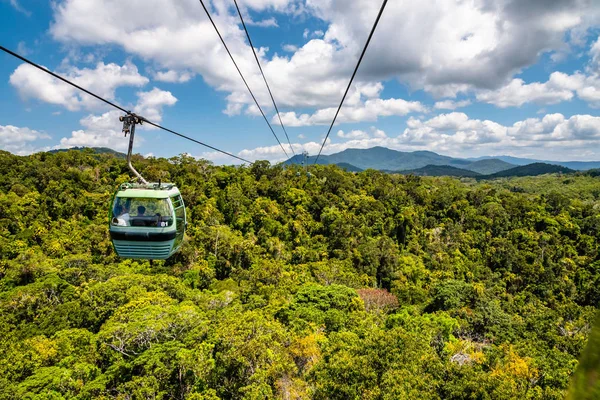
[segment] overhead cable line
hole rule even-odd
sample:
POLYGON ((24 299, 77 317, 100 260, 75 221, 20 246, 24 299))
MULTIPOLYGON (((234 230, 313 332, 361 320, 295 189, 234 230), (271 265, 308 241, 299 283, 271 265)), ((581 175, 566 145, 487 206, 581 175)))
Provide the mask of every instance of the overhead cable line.
POLYGON ((245 23, 241 12, 236 0, 234 0, 235 5, 239 16, 246 34, 248 40, 258 66, 264 81, 267 88, 277 114, 278 118, 291 150, 295 157, 295 152, 291 143, 289 137, 282 120, 280 114, 279 110, 264 73, 260 62, 254 47, 252 41, 245 23))
POLYGON ((105 103, 126 113, 130 112, 121 107, 101 97, 74 83, 51 71, 35 63, 12 51, 0 45, 0 49, 5 52, 21 60, 42 71, 49 74, 58 79, 72 86, 105 103))
POLYGON ((203 0, 199 0, 204 10, 210 21, 221 41, 233 63, 244 83, 259 110, 272 133, 275 138, 283 151, 287 157, 289 157, 283 146, 274 131, 265 114, 259 104, 242 73, 235 60, 233 56, 225 42, 221 34, 212 18, 203 0))
POLYGON ((326 142, 336 121, 336 120, 355 77, 375 31, 380 19, 387 4, 388 0, 384 0, 381 7, 365 45, 350 80, 342 99, 333 119, 319 152, 315 160, 314 164, 317 163, 326 142))
MULTIPOLYGON (((16 53, 0 45, 0 50, 5 52, 40 70, 70 85, 107 104, 129 115, 135 115, 134 113, 110 101, 105 99, 86 89, 55 73, 16 53)), ((250 161, 202 142, 155 123, 140 116, 136 116, 144 122, 148 123, 148 124, 160 129, 208 148, 223 154, 247 163, 254 164, 250 161)))

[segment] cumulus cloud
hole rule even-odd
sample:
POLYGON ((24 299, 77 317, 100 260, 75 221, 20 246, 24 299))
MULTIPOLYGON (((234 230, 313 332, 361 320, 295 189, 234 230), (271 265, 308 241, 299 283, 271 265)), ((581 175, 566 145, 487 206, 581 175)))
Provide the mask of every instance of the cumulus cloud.
POLYGON ((522 79, 513 79, 509 84, 496 90, 479 91, 476 95, 477 100, 495 105, 501 108, 512 107, 517 107, 527 103, 531 102, 541 105, 549 105, 571 100, 576 96, 594 106, 600 105, 600 77, 596 74, 587 75, 580 72, 571 75, 560 72, 553 72, 546 83, 537 82, 526 84, 522 79))
POLYGON ((245 0, 243 7, 250 8, 256 11, 264 11, 268 9, 272 9, 279 12, 285 12, 294 14, 298 11, 299 5, 298 6, 299 0, 245 0))
MULTIPOLYGON (((128 140, 124 138, 122 131, 122 123, 118 120, 122 113, 118 110, 112 110, 99 115, 89 115, 79 120, 83 128, 72 132, 70 137, 63 137, 57 147, 58 148, 82 147, 107 147, 124 152, 128 146, 128 140)), ((172 106, 178 101, 170 92, 155 88, 150 91, 137 93, 138 101, 134 109, 135 112, 154 122, 160 122, 162 118, 162 110, 164 106, 172 106)), ((144 139, 140 136, 136 136, 136 144, 142 143, 144 139)), ((152 129, 147 125, 141 125, 145 129, 152 129)))
POLYGON ((385 132, 375 127, 371 127, 369 131, 358 130, 354 130, 347 132, 340 130, 337 132, 337 136, 343 139, 352 140, 375 138, 383 139, 388 137, 385 132))
POLYGON ((502 141, 506 136, 506 128, 500 124, 487 120, 470 119, 467 115, 463 113, 454 112, 447 114, 442 114, 425 121, 413 118, 410 118, 407 122, 407 127, 404 131, 401 136, 403 142, 423 146, 432 145, 433 148, 442 146, 446 147, 451 144, 465 146, 480 145, 488 143, 496 143, 502 141))
POLYGON ((583 71, 578 71, 572 74, 568 74, 556 71, 551 74, 547 82, 540 82, 526 83, 521 79, 513 79, 507 84, 495 90, 479 90, 476 94, 477 100, 495 105, 501 108, 516 107, 531 102, 541 105, 549 105, 571 100, 576 96, 587 103, 592 107, 600 107, 600 69, 597 60, 600 47, 600 40, 592 45, 588 53, 590 58, 583 71))
MULTIPOLYGON (((65 137, 60 140, 60 145, 56 146, 58 148, 83 147, 108 147, 116 150, 123 151, 127 150, 128 144, 128 139, 125 139, 121 130, 123 124, 119 122, 119 117, 122 113, 117 110, 113 110, 100 115, 89 115, 79 121, 84 128, 71 133, 71 137, 67 138, 65 137)), ((142 138, 138 136, 137 143, 141 142, 142 138)))
POLYGON ((355 130, 345 133, 341 130, 337 131, 337 136, 344 139, 365 139, 369 137, 369 133, 359 130, 355 130))
POLYGON ((549 105, 571 100, 574 96, 573 92, 566 88, 554 85, 551 81, 544 83, 538 82, 527 84, 521 79, 513 79, 509 84, 495 91, 485 91, 477 94, 477 100, 495 105, 501 108, 512 107, 517 107, 529 102, 533 102, 540 105, 549 105))
MULTIPOLYGON (((521 1, 504 0, 494 1, 450 1, 438 2, 428 0, 419 2, 393 2, 389 4, 377 30, 362 72, 378 80, 396 76, 418 88, 423 87, 433 90, 438 86, 463 84, 475 88, 491 88, 500 85, 521 69, 534 63, 542 52, 563 48, 565 41, 565 33, 576 28, 584 28, 598 22, 598 7, 593 0, 521 1)), ((345 47, 354 47, 358 52, 367 35, 379 7, 379 3, 366 0, 333 0, 329 1, 308 1, 315 13, 331 23, 325 38, 338 41, 345 47)))
POLYGON ((25 127, 18 127, 10 125, 4 126, 0 125, 0 148, 15 154, 23 155, 33 153, 35 149, 33 142, 45 139, 51 139, 48 134, 25 127))
POLYGON ((166 71, 158 71, 153 74, 153 78, 158 81, 172 83, 184 83, 189 81, 193 76, 193 74, 189 72, 184 72, 186 71, 181 72, 174 70, 168 70, 166 71))
POLYGON ((297 51, 298 49, 299 48, 295 45, 289 44, 284 44, 282 47, 283 50, 287 52, 293 53, 297 51))
POLYGON ((454 110, 456 109, 465 107, 471 104, 471 100, 456 101, 450 100, 446 100, 444 101, 439 101, 434 104, 434 108, 437 109, 441 109, 454 110))
MULTIPOLYGON (((111 44, 121 46, 125 51, 151 61, 162 70, 187 71, 201 74, 205 81, 217 90, 229 93, 234 98, 243 98, 245 105, 253 103, 213 28, 198 3, 190 1, 180 2, 175 6, 168 0, 131 1, 123 2, 116 0, 64 0, 58 2, 54 10, 54 20, 49 31, 55 39, 70 45, 102 45, 111 44), (133 20, 127 15, 137 15, 133 20)), ((239 25, 239 20, 224 3, 216 2, 211 12, 222 34, 250 85, 255 91, 261 103, 268 104, 269 97, 251 52, 246 43, 244 34, 239 25)), ((289 2, 265 1, 244 4, 247 8, 286 7, 289 2)), ((259 49, 259 57, 264 58, 265 49, 259 49)), ((173 78, 170 73, 166 78, 173 78)))
POLYGON ((517 154, 526 151, 544 159, 551 158, 548 153, 549 149, 561 149, 560 157, 571 157, 575 159, 581 159, 582 154, 587 154, 590 146, 597 147, 597 143, 600 139, 600 118, 588 115, 575 115, 567 118, 561 114, 549 114, 541 118, 533 118, 517 122, 510 126, 505 126, 489 120, 470 119, 465 113, 442 114, 426 121, 409 119, 406 130, 397 138, 403 143, 431 149, 453 155, 488 155, 506 151, 517 154))
MULTIPOLYGON (((402 116, 416 112, 424 112, 427 110, 425 106, 419 102, 415 101, 411 102, 401 99, 368 99, 364 103, 352 106, 343 106, 336 121, 337 124, 342 123, 372 121, 377 121, 379 117, 402 116)), ((295 112, 282 113, 281 116, 285 126, 296 127, 318 125, 329 125, 335 115, 336 107, 331 108, 321 109, 312 114, 302 114, 298 116, 295 112)))
POLYGON ((600 117, 585 115, 575 115, 567 119, 561 114, 549 114, 541 119, 533 118, 518 122, 508 129, 508 135, 513 138, 523 140, 530 140, 539 142, 592 141, 596 141, 600 140, 600 117))
POLYGON ((259 21, 255 21, 250 18, 244 18, 244 20, 246 24, 252 26, 265 27, 277 27, 279 26, 276 19, 273 17, 259 21))
MULTIPOLYGON (((31 98, 62 106, 71 111, 76 111, 82 109, 98 109, 102 104, 96 99, 28 64, 21 64, 11 75, 9 81, 17 90, 22 98, 26 99, 31 98)), ((111 101, 115 98, 115 90, 121 86, 144 86, 149 80, 139 74, 136 66, 129 62, 121 66, 113 63, 107 64, 99 62, 94 69, 81 69, 74 67, 70 67, 61 75, 75 83, 111 101)))
MULTIPOLYGON (((509 81, 521 69, 534 63, 542 53, 562 50, 582 34, 575 34, 598 22, 600 14, 594 0, 519 1, 507 0, 443 1, 426 0, 419 2, 390 2, 357 78, 359 82, 376 82, 395 77, 417 89, 423 88, 435 96, 450 97, 471 90, 491 90, 509 81)), ((193 1, 179 2, 176 7, 166 0, 157 0, 120 2, 116 0, 58 0, 50 32, 54 38, 68 44, 94 45, 115 44, 168 70, 189 71, 201 74, 206 82, 218 90, 227 93, 227 114, 242 113, 252 102, 200 7, 193 1), (127 16, 132 14, 141 16, 132 21, 127 16)), ((295 15, 301 11, 326 22, 328 26, 324 32, 306 30, 304 34, 307 41, 301 48, 286 47, 286 51, 295 53, 288 57, 268 56, 265 48, 261 50, 260 58, 276 98, 282 107, 334 107, 339 100, 379 8, 379 3, 368 0, 297 1, 293 0, 248 0, 243 6, 256 11, 271 10, 295 15)), ((216 1, 211 11, 222 33, 261 104, 269 105, 269 98, 231 5, 216 1)), ((588 98, 597 95, 587 90, 588 98)))
POLYGON ((153 122, 160 122, 162 119, 162 110, 164 106, 172 106, 177 102, 177 98, 174 97, 171 92, 161 90, 157 88, 153 88, 151 91, 145 92, 137 92, 138 102, 134 109, 136 113, 143 116, 153 122))

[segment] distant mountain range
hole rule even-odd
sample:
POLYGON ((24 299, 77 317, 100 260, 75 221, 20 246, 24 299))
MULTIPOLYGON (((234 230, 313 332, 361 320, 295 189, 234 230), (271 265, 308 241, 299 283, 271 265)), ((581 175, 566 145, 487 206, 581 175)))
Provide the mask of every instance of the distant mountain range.
POLYGON ((596 169, 600 168, 600 161, 557 161, 541 160, 524 158, 520 158, 508 156, 484 156, 486 157, 474 158, 468 159, 474 161, 494 159, 499 160, 515 165, 521 166, 536 163, 542 163, 547 164, 558 165, 575 170, 581 171, 585 170, 596 169))
POLYGON ((402 174, 409 174, 421 176, 442 176, 465 177, 471 177, 479 179, 491 179, 504 177, 523 176, 534 176, 552 173, 563 173, 567 174, 577 172, 568 168, 556 165, 541 163, 535 163, 516 167, 491 174, 482 174, 469 170, 448 166, 429 165, 418 169, 395 172, 402 174))
MULTIPOLYGON (((583 170, 596 170, 590 172, 600 176, 600 161, 545 161, 507 156, 490 156, 464 159, 445 156, 429 151, 403 152, 381 147, 376 147, 368 149, 348 149, 332 155, 322 155, 319 159, 319 164, 325 165, 334 164, 350 172, 358 172, 368 169, 375 169, 390 173, 410 174, 422 176, 441 176, 470 177, 480 179, 496 178, 514 176, 532 176, 550 173, 571 173, 583 170)), ((83 151, 90 150, 98 154, 108 153, 120 158, 125 158, 126 154, 102 147, 76 147, 68 149, 59 149, 50 151, 50 153, 58 153, 73 150, 83 151)), ((303 155, 296 155, 282 164, 300 164, 303 159, 303 155)), ((312 164, 315 158, 309 158, 307 163, 312 164)))
POLYGON ((103 147, 71 147, 73 148, 58 149, 47 151, 53 154, 65 152, 73 150, 79 151, 83 151, 88 149, 92 150, 95 154, 111 154, 118 158, 126 158, 126 154, 114 150, 109 148, 103 147))
MULTIPOLYGON (((356 172, 368 169, 374 169, 389 172, 420 175, 439 176, 487 177, 520 176, 538 175, 541 173, 570 172, 600 168, 600 161, 579 162, 573 161, 549 161, 503 156, 464 159, 445 156, 429 151, 403 152, 381 147, 376 147, 368 149, 348 149, 335 154, 320 156, 318 164, 335 164, 349 171, 356 172), (529 168, 518 168, 527 166, 529 168)), ((283 163, 286 164, 300 164, 304 158, 300 155, 296 155, 283 163)), ((307 161, 312 164, 314 158, 307 161)))

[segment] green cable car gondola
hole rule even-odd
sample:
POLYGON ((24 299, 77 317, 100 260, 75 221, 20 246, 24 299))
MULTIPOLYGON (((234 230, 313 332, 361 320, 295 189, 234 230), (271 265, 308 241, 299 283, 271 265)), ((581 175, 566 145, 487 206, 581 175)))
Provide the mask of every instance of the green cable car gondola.
POLYGON ((124 123, 123 131, 130 134, 130 140, 127 158, 129 168, 137 178, 139 183, 125 183, 120 186, 114 195, 109 214, 109 232, 114 249, 119 256, 124 258, 143 259, 153 260, 166 259, 178 251, 182 244, 187 222, 184 202, 177 187, 172 184, 149 183, 133 168, 131 161, 135 124, 141 123, 143 119, 132 114, 120 118, 124 123))
POLYGON ((110 234, 116 254, 124 258, 151 259, 166 259, 179 250, 183 241, 186 223, 185 207, 179 191, 173 184, 123 184, 115 194, 113 204, 110 214, 110 234))

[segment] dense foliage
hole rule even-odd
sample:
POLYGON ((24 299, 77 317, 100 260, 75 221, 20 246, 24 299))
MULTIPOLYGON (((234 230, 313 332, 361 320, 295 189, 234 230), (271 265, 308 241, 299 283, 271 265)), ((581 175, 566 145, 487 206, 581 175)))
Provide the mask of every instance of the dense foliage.
POLYGON ((600 301, 600 178, 583 175, 565 177, 556 175, 484 182, 384 174, 373 170, 353 174, 332 166, 317 166, 308 177, 300 167, 279 167, 261 161, 247 168, 219 167, 185 156, 168 159, 136 159, 135 164, 148 179, 174 182, 181 188, 191 222, 182 252, 166 262, 119 260, 112 250, 107 231, 107 212, 112 190, 129 177, 124 161, 109 154, 74 151, 19 157, 0 152, 0 399, 270 399, 563 399, 600 301))

